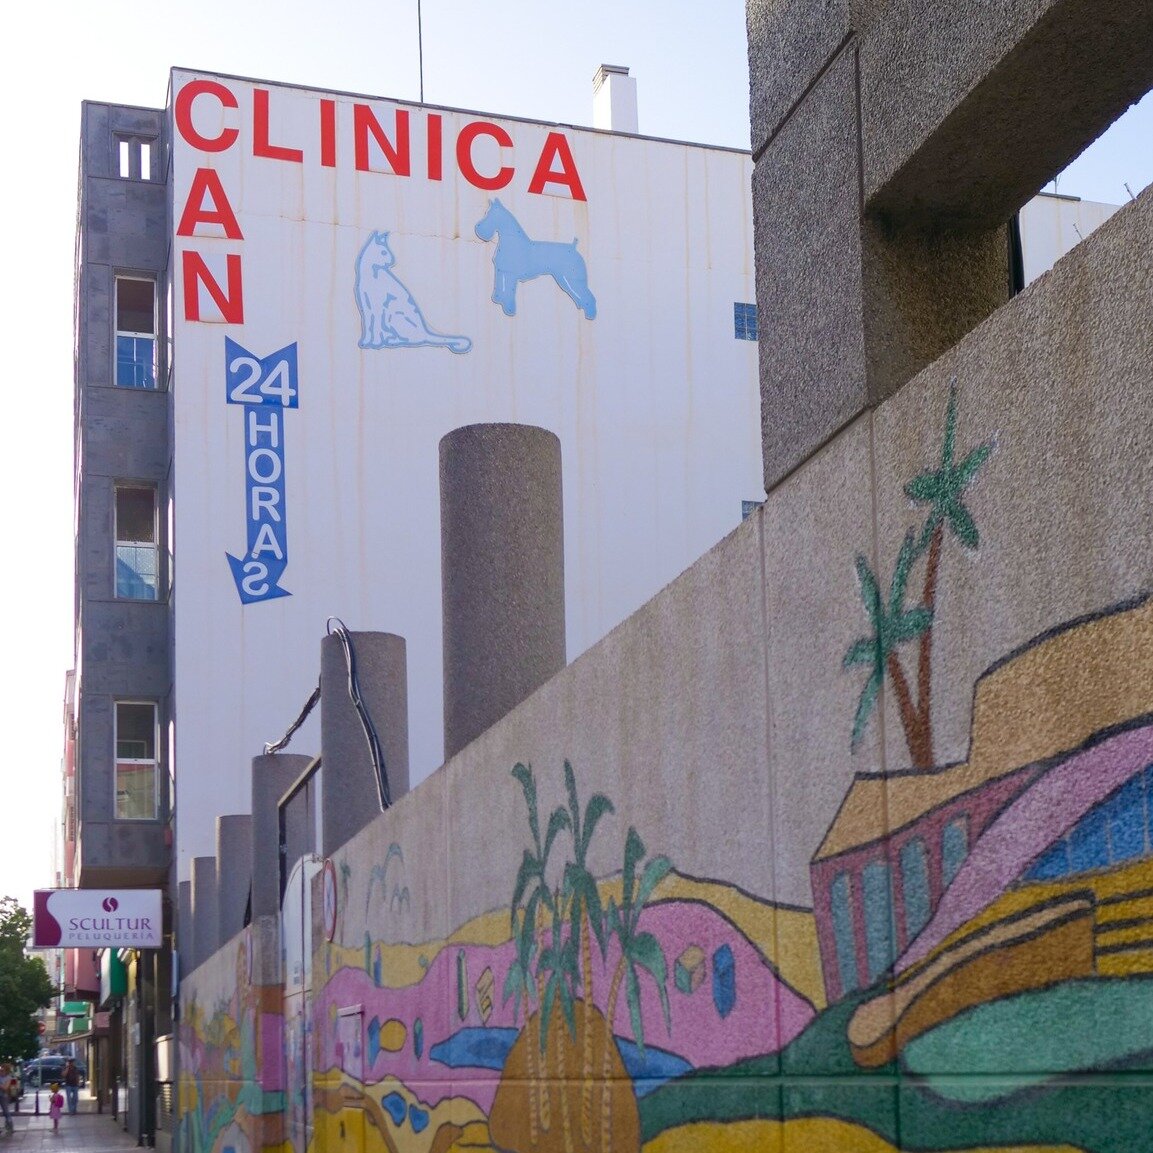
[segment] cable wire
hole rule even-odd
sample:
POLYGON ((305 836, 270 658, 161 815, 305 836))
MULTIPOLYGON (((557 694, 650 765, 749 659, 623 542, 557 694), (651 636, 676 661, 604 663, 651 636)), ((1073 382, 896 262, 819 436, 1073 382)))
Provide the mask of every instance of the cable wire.
POLYGON ((328 634, 337 636, 341 642, 348 671, 348 693, 360 719, 365 735, 376 781, 380 807, 383 812, 391 807, 391 797, 383 751, 374 725, 362 701, 356 669, 355 654, 350 632, 339 618, 329 617, 327 624, 328 634))

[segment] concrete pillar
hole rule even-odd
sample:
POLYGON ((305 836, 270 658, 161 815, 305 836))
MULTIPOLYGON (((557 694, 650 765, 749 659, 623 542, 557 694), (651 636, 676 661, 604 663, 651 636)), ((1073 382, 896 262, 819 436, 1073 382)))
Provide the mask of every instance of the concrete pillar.
POLYGON ((180 980, 193 970, 196 951, 194 921, 192 907, 191 880, 178 882, 178 918, 176 930, 176 946, 179 957, 180 971, 180 980))
POLYGON ((217 910, 217 858, 210 856, 193 857, 192 870, 191 897, 195 939, 195 954, 193 968, 198 967, 211 957, 219 946, 218 934, 219 922, 217 910))
POLYGON ((479 424, 456 429, 440 441, 445 759, 453 756, 563 668, 566 662, 561 451, 558 437, 544 429, 514 424, 479 424))
MULTIPOLYGON (((276 916, 280 909, 280 875, 278 801, 314 759, 310 755, 279 753, 257 756, 252 759, 251 914, 253 920, 261 916, 276 916)), ((311 851, 312 841, 308 824, 308 807, 306 803, 292 806, 289 811, 290 822, 288 842, 291 865, 302 851, 311 851)))
POLYGON ((216 822, 218 939, 223 945, 242 929, 249 904, 252 866, 252 819, 250 815, 231 814, 218 817, 216 822))
MULTIPOLYGON (((322 853, 328 857, 381 812, 378 789, 367 737, 357 710, 349 694, 349 671, 341 638, 333 633, 323 639, 321 648, 322 816, 322 853)), ((408 791, 409 765, 406 645, 403 637, 381 632, 351 632, 350 637, 361 701, 374 727, 382 750, 391 799, 393 803, 408 791)))

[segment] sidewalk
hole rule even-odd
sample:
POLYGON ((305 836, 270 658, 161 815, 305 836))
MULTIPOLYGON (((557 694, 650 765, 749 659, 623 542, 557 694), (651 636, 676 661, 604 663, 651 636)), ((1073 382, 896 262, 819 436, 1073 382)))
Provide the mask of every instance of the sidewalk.
POLYGON ((81 1090, 77 1115, 62 1114, 57 1132, 47 1114, 47 1092, 41 1092, 41 1115, 35 1116, 34 1091, 29 1091, 21 1101, 21 1112, 13 1114, 14 1132, 8 1137, 0 1136, 0 1149, 4 1153, 20 1151, 24 1153, 115 1153, 138 1148, 136 1137, 123 1131, 109 1113, 97 1114, 95 1098, 81 1090))

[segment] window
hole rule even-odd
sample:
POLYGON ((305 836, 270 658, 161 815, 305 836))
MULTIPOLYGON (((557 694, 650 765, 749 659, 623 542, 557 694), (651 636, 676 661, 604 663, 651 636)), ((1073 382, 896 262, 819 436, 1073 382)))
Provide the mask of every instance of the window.
POLYGON ((736 339, 756 341, 758 337, 757 305, 751 303, 734 302, 734 334, 736 339))
POLYGON ((842 993, 847 994, 858 988, 859 980, 853 919, 851 882, 847 873, 841 873, 835 879, 831 888, 832 917, 837 961, 842 993))
POLYGON ((128 179, 152 180, 153 139, 130 136, 116 136, 115 140, 117 152, 116 161, 119 178, 128 179))
POLYGON ((906 936, 907 941, 913 940, 930 919, 930 892, 926 846, 919 837, 909 841, 901 848, 899 856, 906 936))
POLYGON ((122 820, 155 820, 157 816, 157 770, 156 753, 157 711, 155 703, 117 702, 115 708, 115 740, 116 758, 115 781, 115 818, 122 820))
POLYGON ((122 598, 155 601, 158 597, 158 558, 156 520, 156 492, 154 488, 139 486, 117 486, 115 492, 115 582, 116 596, 122 598))
POLYGON ((943 888, 947 888, 952 882, 968 854, 968 824, 966 816, 962 816, 949 823, 944 829, 942 835, 942 862, 943 888))
POLYGON ((148 280, 117 276, 115 283, 116 337, 116 357, 115 384, 122 387, 156 389, 156 343, 155 282, 148 280))
POLYGON ((865 865, 862 874, 862 883, 864 902, 868 979, 871 983, 893 963, 893 948, 891 886, 889 865, 881 860, 865 865))

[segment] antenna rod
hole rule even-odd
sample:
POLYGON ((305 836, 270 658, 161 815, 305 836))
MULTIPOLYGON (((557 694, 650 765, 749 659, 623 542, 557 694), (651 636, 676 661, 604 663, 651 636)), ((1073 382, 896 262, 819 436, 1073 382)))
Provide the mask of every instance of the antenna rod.
POLYGON ((421 0, 417 0, 418 30, 418 47, 420 90, 420 103, 424 103, 423 51, 421 0))

